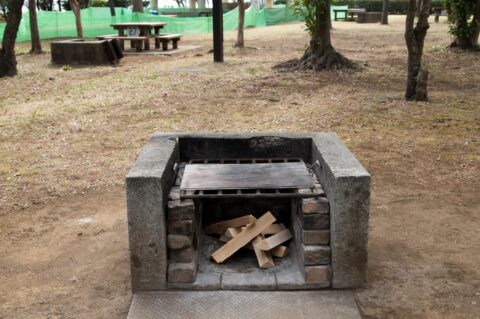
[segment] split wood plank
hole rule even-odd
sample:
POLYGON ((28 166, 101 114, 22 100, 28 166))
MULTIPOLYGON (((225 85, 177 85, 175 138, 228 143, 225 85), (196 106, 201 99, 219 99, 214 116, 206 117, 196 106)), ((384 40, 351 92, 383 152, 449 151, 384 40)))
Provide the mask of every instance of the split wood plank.
POLYGON ((212 224, 208 226, 204 229, 205 234, 212 234, 216 233, 220 234, 227 230, 229 228, 234 227, 234 228, 243 226, 254 223, 257 219, 252 215, 246 215, 241 217, 212 224))
POLYGON ((272 212, 267 212, 256 221, 251 224, 244 229, 240 234, 231 240, 214 252, 211 256, 214 261, 218 263, 222 263, 223 262, 244 246, 246 245, 256 237, 262 233, 268 226, 272 224, 276 221, 275 217, 270 213, 272 212))
POLYGON ((255 248, 258 248, 263 250, 268 251, 278 246, 284 242, 292 238, 292 235, 289 229, 284 229, 284 230, 254 245, 255 248))
MULTIPOLYGON (((254 248, 253 244, 257 243, 265 239, 265 237, 264 236, 260 234, 250 243, 243 247, 253 250, 254 250, 260 268, 271 268, 275 266, 274 262, 271 256, 270 252, 266 252, 262 250, 254 248)), ((242 232, 242 228, 229 228, 226 233, 230 233, 232 239, 236 237, 242 232)), ((226 237, 228 236, 223 236, 226 237)))
MULTIPOLYGON (((273 259, 270 253, 257 248, 256 249, 253 245, 256 258, 260 268, 271 268, 275 266, 273 259)), ((255 243, 263 242, 262 241, 266 238, 261 234, 260 234, 254 238, 251 244, 255 245, 255 243)))
POLYGON ((282 224, 272 224, 261 234, 266 235, 273 235, 285 229, 285 226, 282 224))
MULTIPOLYGON (((220 237, 220 241, 227 242, 232 238, 236 237, 240 232, 241 232, 242 228, 229 228, 224 235, 220 237)), ((269 251, 269 252, 272 256, 279 257, 285 257, 288 253, 288 247, 281 245, 276 247, 269 251)), ((245 246, 245 248, 253 250, 254 248, 251 242, 245 246)))

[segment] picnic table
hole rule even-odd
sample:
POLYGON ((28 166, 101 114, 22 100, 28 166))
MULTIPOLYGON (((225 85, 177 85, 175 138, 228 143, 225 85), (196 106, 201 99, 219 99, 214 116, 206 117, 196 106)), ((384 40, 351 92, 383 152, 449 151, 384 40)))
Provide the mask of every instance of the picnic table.
POLYGON ((366 9, 362 8, 353 8, 351 9, 334 9, 334 20, 337 21, 338 19, 337 15, 339 12, 345 14, 345 20, 353 21, 355 20, 354 16, 357 15, 357 17, 359 13, 365 13, 366 11, 366 9), (350 16, 350 18, 347 17, 350 16))
POLYGON ((155 38, 160 36, 160 30, 167 24, 164 22, 128 22, 126 23, 116 23, 111 25, 114 29, 118 31, 118 36, 108 36, 111 38, 116 38, 120 41, 123 49, 123 40, 131 40, 131 47, 136 47, 138 52, 142 50, 142 43, 144 43, 144 50, 150 50, 150 38, 155 38))

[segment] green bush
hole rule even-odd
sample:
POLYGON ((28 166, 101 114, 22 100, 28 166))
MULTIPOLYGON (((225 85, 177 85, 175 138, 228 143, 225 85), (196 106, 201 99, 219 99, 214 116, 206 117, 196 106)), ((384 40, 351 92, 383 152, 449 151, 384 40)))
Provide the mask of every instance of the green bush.
POLYGON ((108 6, 108 0, 91 0, 90 2, 90 6, 93 7, 103 7, 108 6))
MULTIPOLYGON (((349 8, 365 8, 369 12, 381 12, 383 7, 383 0, 335 0, 331 2, 334 5, 348 5, 349 8)), ((408 6, 408 0, 390 0, 389 5, 389 14, 406 14, 408 6)), ((431 0, 431 7, 443 7, 443 0, 431 0)))

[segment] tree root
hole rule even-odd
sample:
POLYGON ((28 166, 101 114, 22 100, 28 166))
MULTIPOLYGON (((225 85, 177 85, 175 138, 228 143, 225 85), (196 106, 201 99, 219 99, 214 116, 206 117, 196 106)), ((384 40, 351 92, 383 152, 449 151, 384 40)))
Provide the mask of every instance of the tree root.
POLYGON ((306 50, 304 56, 300 59, 296 68, 301 69, 305 69, 317 71, 328 70, 353 69, 357 69, 358 67, 355 63, 336 51, 335 49, 331 48, 324 51, 323 54, 320 54, 313 52, 309 49, 306 50))

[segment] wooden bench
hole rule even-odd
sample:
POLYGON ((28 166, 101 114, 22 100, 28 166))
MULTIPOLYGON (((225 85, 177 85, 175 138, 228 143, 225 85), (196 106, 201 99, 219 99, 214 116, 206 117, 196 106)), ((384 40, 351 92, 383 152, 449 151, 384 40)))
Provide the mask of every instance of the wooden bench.
POLYGON ((125 50, 124 43, 125 39, 131 41, 131 48, 135 47, 137 52, 141 52, 143 48, 143 45, 145 50, 149 50, 150 48, 150 38, 147 36, 129 36, 109 35, 106 35, 102 36, 98 36, 97 39, 116 39, 120 41, 120 46, 122 50, 125 50))
POLYGON ((162 43, 162 50, 164 51, 168 50, 168 44, 171 40, 172 44, 172 49, 178 49, 178 41, 180 41, 182 35, 180 34, 163 34, 161 35, 155 36, 155 48, 159 48, 160 47, 160 43, 162 43))

